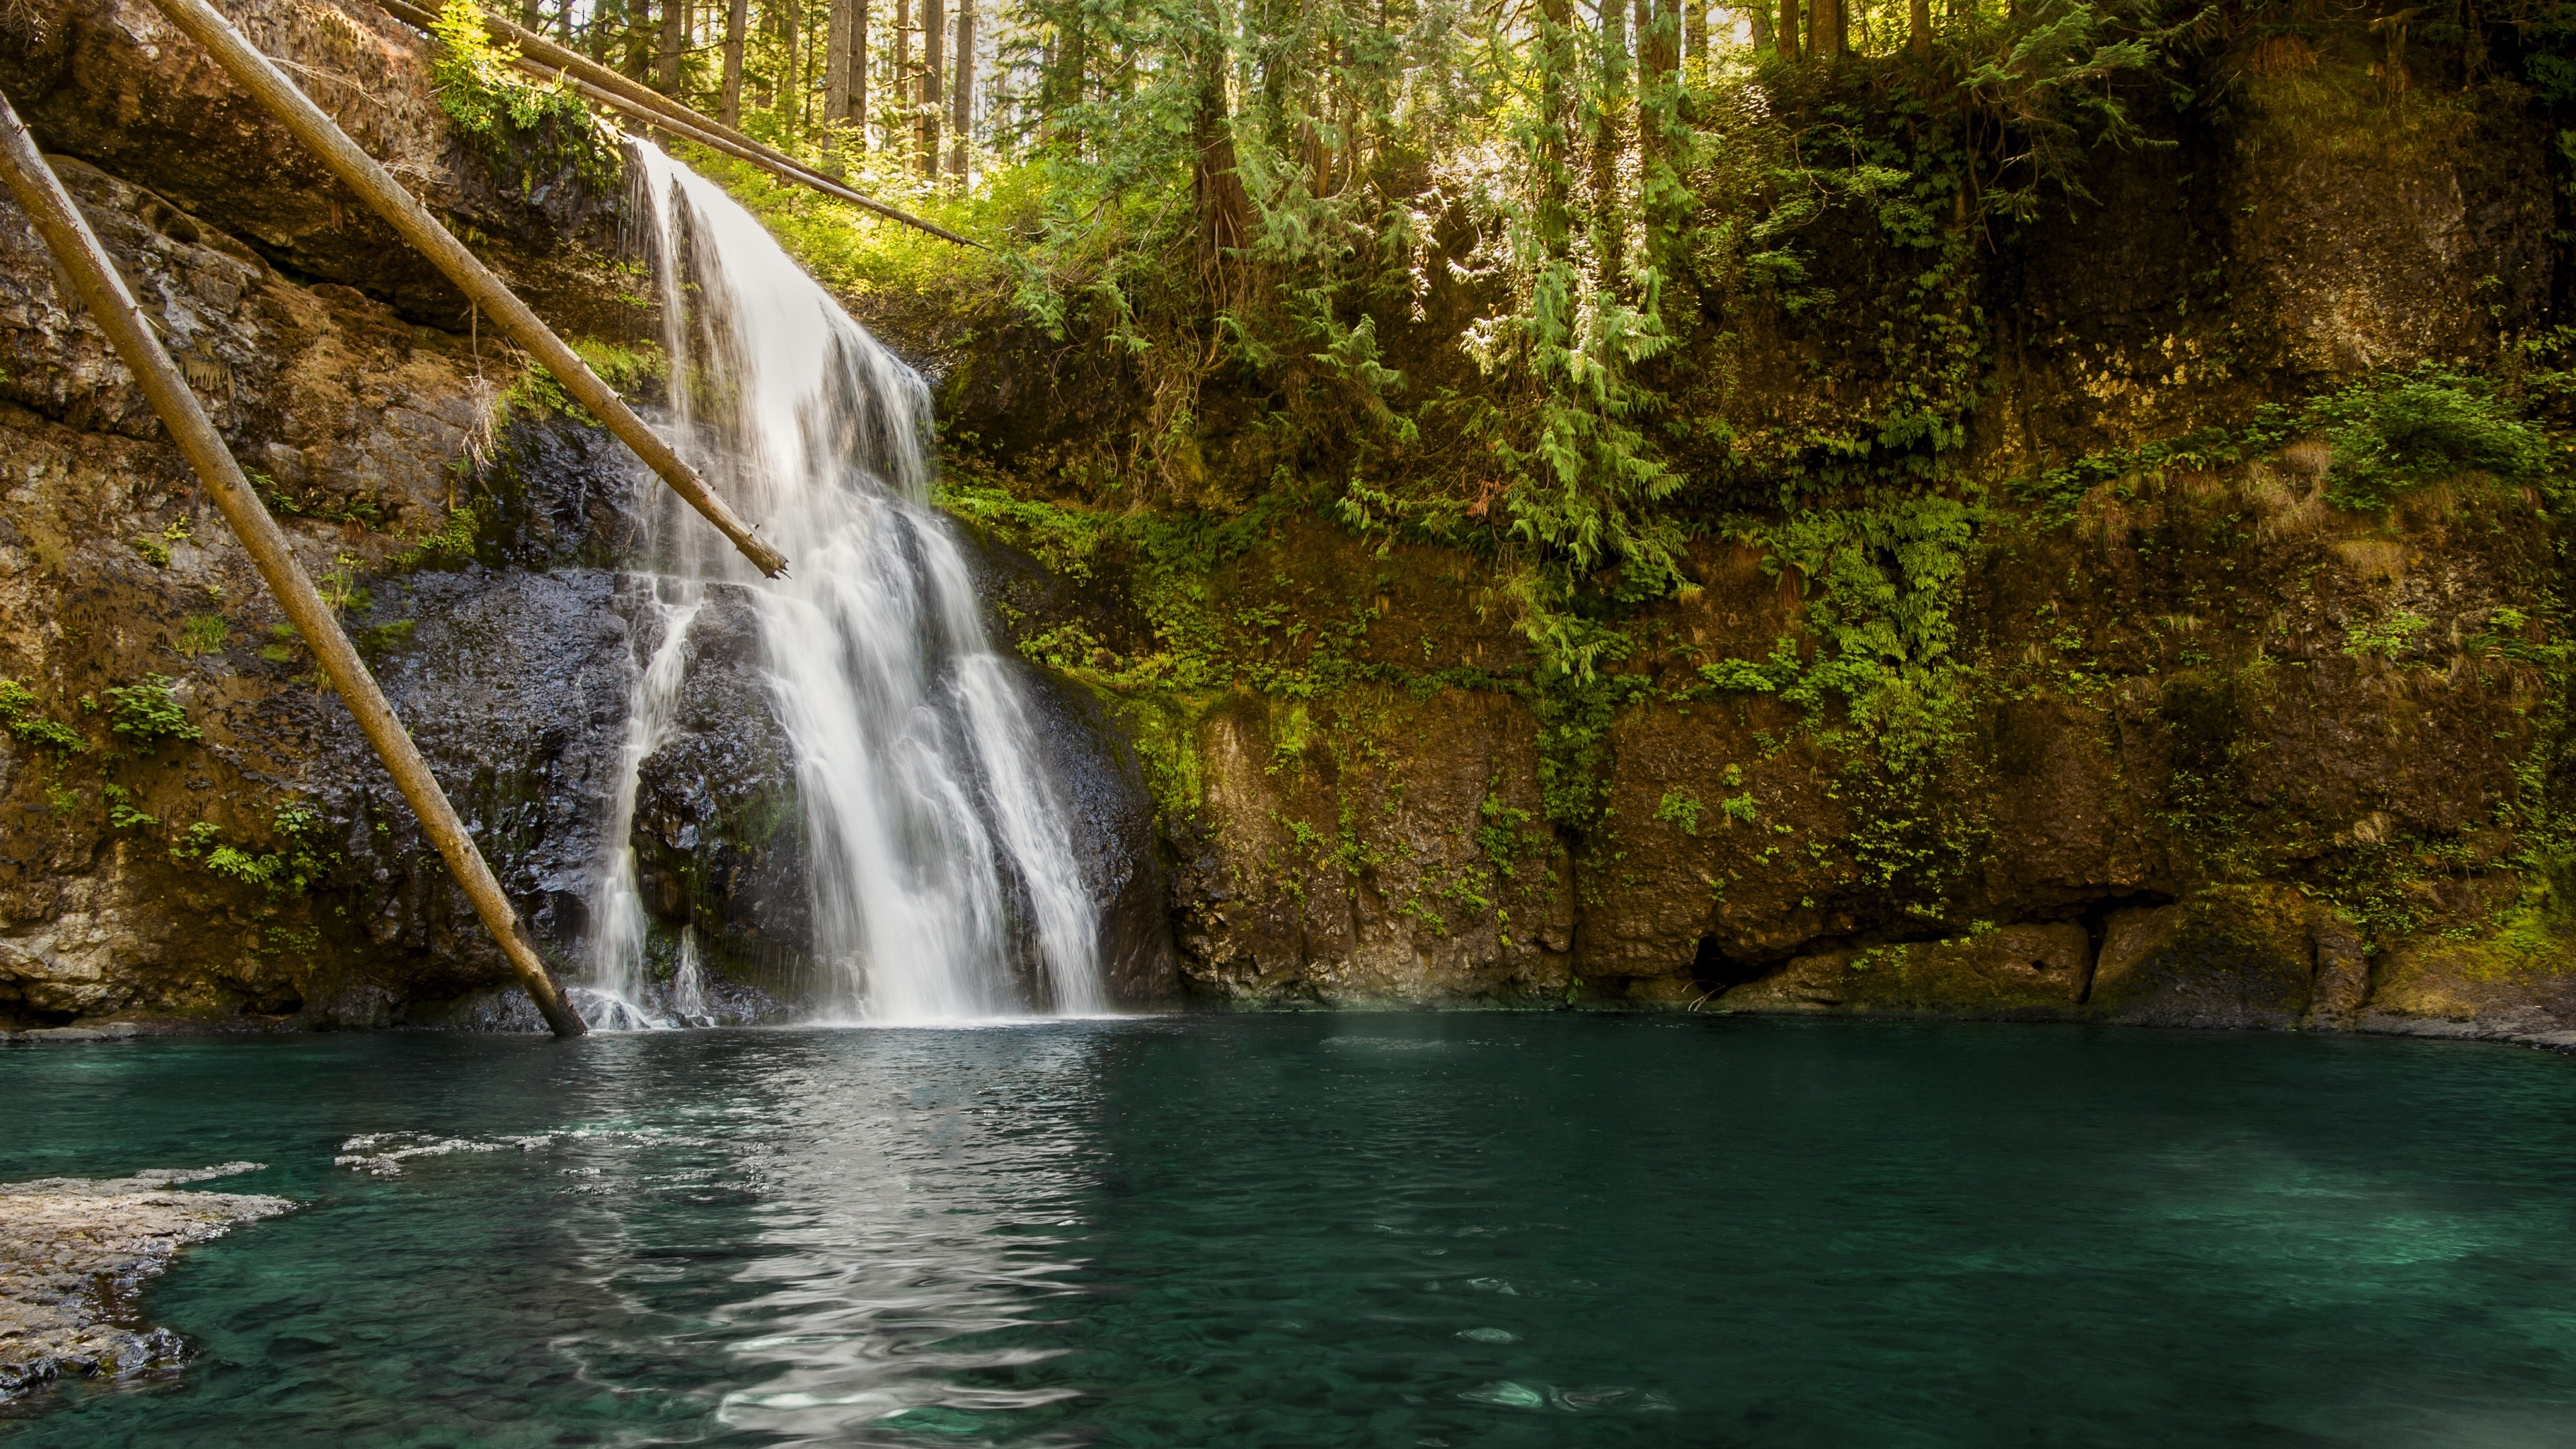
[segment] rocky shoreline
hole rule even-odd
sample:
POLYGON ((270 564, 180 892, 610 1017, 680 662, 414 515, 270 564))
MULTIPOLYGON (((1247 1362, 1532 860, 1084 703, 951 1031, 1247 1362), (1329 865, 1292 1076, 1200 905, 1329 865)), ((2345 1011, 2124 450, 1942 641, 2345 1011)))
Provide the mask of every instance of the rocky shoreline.
MULTIPOLYGON (((140 1322, 133 1296, 144 1282, 164 1271, 180 1248, 220 1236, 236 1224, 282 1215, 296 1205, 278 1196, 177 1190, 181 1185, 258 1170, 262 1163, 232 1162, 204 1168, 149 1170, 124 1179, 55 1178, 0 1185, 0 1404, 46 1389, 66 1378, 124 1378, 181 1367, 194 1353, 178 1335, 140 1322)), ((68 1039, 105 1039, 106 1030, 68 1039)), ((56 1033, 20 1033, 18 1037, 53 1038, 56 1033)))

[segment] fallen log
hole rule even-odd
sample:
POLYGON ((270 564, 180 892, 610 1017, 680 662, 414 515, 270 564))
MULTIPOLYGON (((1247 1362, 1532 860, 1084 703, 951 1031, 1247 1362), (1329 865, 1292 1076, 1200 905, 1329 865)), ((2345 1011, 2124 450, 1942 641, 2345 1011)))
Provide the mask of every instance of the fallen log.
POLYGON ((425 255, 515 342, 549 371, 564 390, 650 466, 679 495, 720 530, 765 576, 776 577, 786 572, 786 558, 759 538, 535 313, 346 134, 206 0, 152 0, 159 12, 201 45, 255 99, 408 242, 425 255))
MULTIPOLYGON (((588 102, 759 167, 781 177, 957 244, 988 250, 983 244, 862 194, 794 158, 528 30, 487 12, 483 18, 490 37, 517 48, 519 69, 542 81, 561 80, 588 102)), ((386 12, 426 33, 434 33, 437 14, 408 0, 376 0, 386 12)))
POLYGON ((263 506, 176 365, 144 319, 125 283, 4 96, 0 96, 0 178, 17 201, 208 490, 210 497, 349 709, 543 1017, 558 1037, 581 1036, 587 1028, 537 951, 531 937, 421 755, 329 608, 292 554, 288 539, 263 506))

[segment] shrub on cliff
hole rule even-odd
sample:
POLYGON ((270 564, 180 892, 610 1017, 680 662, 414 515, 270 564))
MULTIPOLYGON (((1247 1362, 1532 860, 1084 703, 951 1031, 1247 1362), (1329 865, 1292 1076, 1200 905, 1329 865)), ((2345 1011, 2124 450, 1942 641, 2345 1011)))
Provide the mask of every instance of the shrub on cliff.
POLYGON ((2316 401, 2313 411, 2330 425, 2326 433, 2335 450, 2335 478, 2328 496, 2339 506, 2356 511, 2379 510, 2408 488, 2472 470, 2509 482, 2533 482, 2549 471, 2549 448, 2543 432, 2522 417, 2520 405, 2485 379, 2430 365, 2413 373, 2366 379, 2316 401))

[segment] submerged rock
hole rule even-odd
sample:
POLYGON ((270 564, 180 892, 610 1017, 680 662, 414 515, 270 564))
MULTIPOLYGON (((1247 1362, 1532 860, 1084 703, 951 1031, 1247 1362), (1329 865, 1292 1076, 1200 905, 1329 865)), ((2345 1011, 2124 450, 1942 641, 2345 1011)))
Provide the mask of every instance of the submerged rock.
POLYGON ((281 1215, 296 1205, 276 1196, 176 1190, 179 1185, 257 1170, 262 1164, 235 1162, 200 1169, 147 1171, 125 1179, 54 1178, 0 1185, 0 1402, 42 1389, 65 1377, 123 1377, 178 1368, 192 1355, 184 1341, 166 1329, 145 1327, 136 1313, 133 1296, 145 1281, 163 1271, 180 1248, 219 1236, 236 1224, 281 1215))

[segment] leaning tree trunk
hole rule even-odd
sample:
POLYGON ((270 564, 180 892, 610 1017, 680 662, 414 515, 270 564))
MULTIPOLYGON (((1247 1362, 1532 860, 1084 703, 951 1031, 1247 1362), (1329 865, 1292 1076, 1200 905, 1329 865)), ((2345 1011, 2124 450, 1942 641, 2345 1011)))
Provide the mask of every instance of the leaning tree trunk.
POLYGON ((206 49, 243 89, 406 241, 427 258, 516 344, 534 357, 564 390, 657 473, 765 574, 774 578, 786 571, 786 558, 759 538, 627 404, 471 251, 355 142, 205 0, 153 0, 164 17, 206 49))

